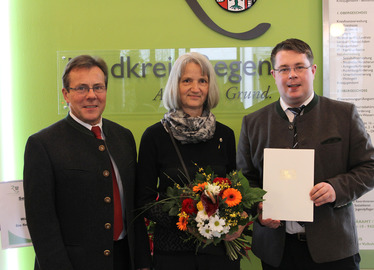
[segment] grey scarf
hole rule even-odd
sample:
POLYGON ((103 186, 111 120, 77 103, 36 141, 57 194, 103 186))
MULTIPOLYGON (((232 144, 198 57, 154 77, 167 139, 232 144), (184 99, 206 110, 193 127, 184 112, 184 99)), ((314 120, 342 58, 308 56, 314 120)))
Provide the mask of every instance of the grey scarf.
POLYGON ((216 124, 216 120, 214 115, 210 111, 204 110, 201 117, 192 117, 181 110, 172 110, 166 113, 161 121, 165 128, 166 129, 165 125, 169 125, 172 133, 173 137, 179 141, 183 144, 192 143, 197 143, 208 140, 212 138, 215 132, 216 124))

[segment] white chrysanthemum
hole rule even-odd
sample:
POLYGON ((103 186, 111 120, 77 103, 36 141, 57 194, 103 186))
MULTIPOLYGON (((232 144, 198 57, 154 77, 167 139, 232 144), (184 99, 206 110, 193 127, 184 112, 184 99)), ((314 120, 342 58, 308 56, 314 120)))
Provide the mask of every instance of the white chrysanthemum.
POLYGON ((212 231, 218 232, 222 232, 226 223, 225 220, 216 215, 215 215, 211 217, 208 224, 212 231))
POLYGON ((202 223, 207 220, 209 219, 209 218, 205 210, 200 210, 202 211, 198 211, 196 218, 195 217, 196 222, 201 223, 202 223))
POLYGON ((213 195, 217 195, 219 194, 221 190, 220 186, 215 183, 212 184, 208 183, 205 187, 205 192, 204 190, 205 194, 207 190, 208 191, 212 193, 213 195))
POLYGON ((205 222, 203 221, 201 222, 197 222, 197 227, 200 228, 204 226, 205 224, 205 222))
POLYGON ((230 226, 224 226, 223 229, 222 233, 224 234, 228 234, 230 229, 230 226))
POLYGON ((208 225, 209 224, 207 224, 203 226, 198 229, 200 234, 204 237, 208 239, 212 239, 213 237, 212 232, 208 225))
POLYGON ((220 238, 222 234, 221 232, 216 231, 212 231, 212 236, 218 238, 220 238))

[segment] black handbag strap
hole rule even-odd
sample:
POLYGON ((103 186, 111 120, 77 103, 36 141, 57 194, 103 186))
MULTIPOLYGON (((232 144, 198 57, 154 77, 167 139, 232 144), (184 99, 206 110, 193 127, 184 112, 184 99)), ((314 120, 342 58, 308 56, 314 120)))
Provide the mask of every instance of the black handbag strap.
POLYGON ((174 146, 178 156, 181 163, 186 177, 189 182, 191 182, 191 180, 188 172, 182 157, 179 149, 172 134, 171 130, 167 122, 166 125, 165 125, 170 136, 172 142, 174 146))

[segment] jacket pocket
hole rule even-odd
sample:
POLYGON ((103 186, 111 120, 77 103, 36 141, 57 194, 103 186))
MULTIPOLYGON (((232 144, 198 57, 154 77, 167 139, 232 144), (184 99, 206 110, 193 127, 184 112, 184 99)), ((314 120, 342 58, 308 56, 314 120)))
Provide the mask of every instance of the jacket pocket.
POLYGON ((321 142, 322 145, 329 144, 337 143, 343 140, 341 139, 343 138, 337 137, 332 137, 328 138, 321 142))

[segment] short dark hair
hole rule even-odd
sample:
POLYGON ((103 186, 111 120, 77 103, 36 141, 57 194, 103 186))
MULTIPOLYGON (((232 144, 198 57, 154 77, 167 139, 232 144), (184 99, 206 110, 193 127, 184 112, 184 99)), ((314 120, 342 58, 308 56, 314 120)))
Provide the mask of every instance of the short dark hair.
POLYGON ((275 58, 277 53, 283 50, 294 51, 301 54, 306 54, 307 59, 309 60, 310 64, 313 64, 314 58, 312 50, 308 44, 303 41, 298 39, 292 38, 293 39, 288 39, 277 44, 273 49, 271 55, 271 62, 274 69, 275 67, 275 58))
POLYGON ((100 68, 103 72, 105 77, 105 85, 107 88, 108 80, 108 70, 107 65, 103 59, 99 57, 95 57, 88 55, 80 55, 71 59, 66 66, 62 77, 63 87, 69 92, 70 83, 69 74, 73 69, 76 69, 85 68, 89 69, 96 66, 100 68))

